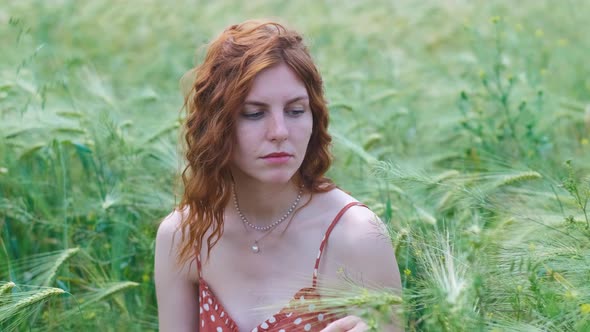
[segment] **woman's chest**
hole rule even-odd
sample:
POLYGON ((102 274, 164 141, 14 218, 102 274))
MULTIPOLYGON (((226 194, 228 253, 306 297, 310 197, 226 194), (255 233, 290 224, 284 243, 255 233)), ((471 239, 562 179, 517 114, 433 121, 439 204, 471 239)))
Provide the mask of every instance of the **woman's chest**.
POLYGON ((250 251, 246 241, 232 240, 234 241, 220 241, 211 253, 209 261, 203 260, 202 267, 202 277, 207 283, 214 301, 222 305, 226 313, 234 320, 240 331, 249 331, 271 317, 286 306, 294 297, 297 292, 304 288, 312 287, 314 269, 321 238, 309 239, 312 235, 307 237, 284 239, 280 242, 260 242, 260 252, 256 253, 250 251))
POLYGON ((332 321, 338 318, 337 315, 326 310, 321 310, 316 307, 320 298, 315 288, 308 288, 300 289, 292 295, 288 305, 284 305, 264 316, 255 317, 252 315, 244 315, 239 312, 233 314, 218 301, 206 282, 202 281, 199 298, 200 302, 200 320, 201 330, 206 332, 211 331, 229 331, 233 332, 240 331, 319 331, 332 321))

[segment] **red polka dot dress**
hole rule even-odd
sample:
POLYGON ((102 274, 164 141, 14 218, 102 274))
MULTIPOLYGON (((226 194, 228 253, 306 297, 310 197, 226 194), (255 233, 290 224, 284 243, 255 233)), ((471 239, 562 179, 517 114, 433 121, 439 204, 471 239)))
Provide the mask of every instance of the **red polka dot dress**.
MULTIPOLYGON (((313 272, 312 287, 303 288, 296 293, 288 306, 276 313, 254 328, 250 332, 291 332, 320 331, 339 317, 325 311, 316 309, 315 304, 320 297, 316 289, 318 272, 321 257, 328 238, 332 230, 343 214, 351 207, 356 205, 365 206, 358 202, 353 202, 346 205, 337 215, 328 228, 321 242, 313 272)), ((201 274, 201 266, 200 255, 196 255, 199 273, 199 319, 199 332, 240 332, 237 326, 218 301, 201 274)))

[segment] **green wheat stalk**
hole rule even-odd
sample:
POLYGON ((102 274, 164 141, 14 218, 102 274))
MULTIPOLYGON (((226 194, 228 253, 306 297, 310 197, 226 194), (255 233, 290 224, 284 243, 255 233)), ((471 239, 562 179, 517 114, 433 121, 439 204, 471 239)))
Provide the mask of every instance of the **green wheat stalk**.
POLYGON ((534 180, 543 178, 542 175, 537 172, 533 171, 528 171, 504 176, 503 178, 494 184, 494 187, 497 188, 516 184, 517 183, 534 180))
POLYGON ((0 308, 0 325, 6 322, 10 319, 14 318, 22 312, 26 310, 25 316, 29 313, 33 313, 32 307, 33 307, 46 301, 50 298, 65 293, 65 291, 59 288, 47 288, 36 292, 29 296, 23 298, 11 304, 3 304, 0 308))
POLYGON ((8 282, 0 286, 0 296, 11 291, 11 289, 15 287, 15 283, 13 282, 8 282))
POLYGON ((79 252, 79 248, 69 248, 71 249, 64 250, 57 258, 55 264, 46 272, 46 276, 43 285, 47 286, 52 283, 55 277, 58 270, 66 261, 79 252))
POLYGON ((139 283, 135 282, 127 281, 121 282, 115 282, 107 284, 104 287, 97 290, 86 293, 77 297, 77 301, 79 304, 76 309, 69 310, 62 313, 62 319, 66 319, 73 316, 79 315, 81 310, 105 300, 106 299, 115 295, 116 294, 127 290, 139 286, 139 283))

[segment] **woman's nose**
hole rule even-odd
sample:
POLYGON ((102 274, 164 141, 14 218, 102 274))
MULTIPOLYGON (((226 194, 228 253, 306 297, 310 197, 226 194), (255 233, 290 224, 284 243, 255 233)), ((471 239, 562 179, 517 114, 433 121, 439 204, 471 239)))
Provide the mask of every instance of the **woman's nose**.
POLYGON ((284 141, 288 136, 288 129, 285 122, 285 118, 282 111, 280 112, 272 112, 274 113, 270 118, 269 124, 267 129, 268 137, 271 141, 284 141))

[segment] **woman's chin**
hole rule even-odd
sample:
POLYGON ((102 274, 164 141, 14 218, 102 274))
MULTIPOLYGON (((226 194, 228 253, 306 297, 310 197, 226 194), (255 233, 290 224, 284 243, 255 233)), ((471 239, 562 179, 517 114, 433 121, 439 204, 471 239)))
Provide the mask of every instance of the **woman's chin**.
POLYGON ((292 176, 288 177, 275 177, 262 181, 263 183, 271 185, 283 185, 288 183, 292 181, 292 176))
POLYGON ((262 185, 284 185, 288 183, 293 181, 295 176, 298 172, 295 170, 271 170, 273 171, 259 172, 246 172, 240 174, 243 176, 237 175, 240 173, 234 173, 234 179, 239 183, 242 178, 247 182, 256 182, 262 185))
POLYGON ((295 173, 289 172, 279 172, 272 174, 268 174, 265 176, 260 177, 260 182, 267 184, 274 185, 283 185, 288 183, 292 181, 294 177, 295 173))

